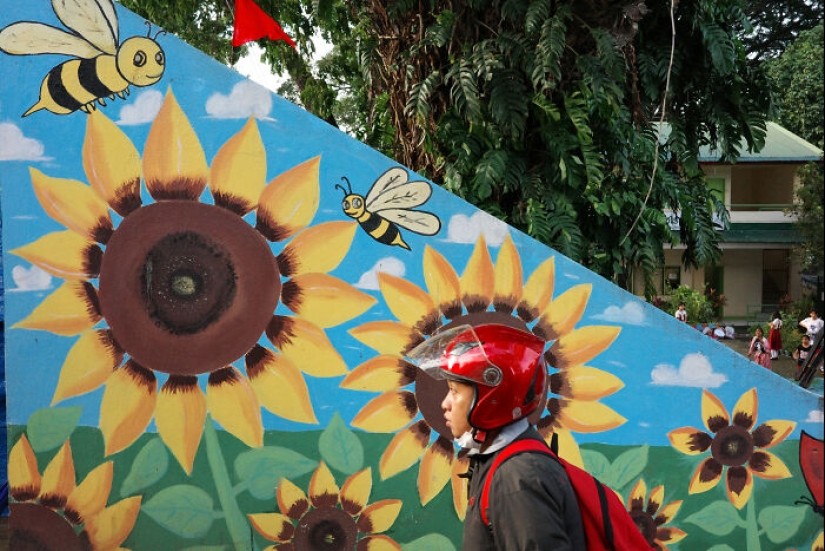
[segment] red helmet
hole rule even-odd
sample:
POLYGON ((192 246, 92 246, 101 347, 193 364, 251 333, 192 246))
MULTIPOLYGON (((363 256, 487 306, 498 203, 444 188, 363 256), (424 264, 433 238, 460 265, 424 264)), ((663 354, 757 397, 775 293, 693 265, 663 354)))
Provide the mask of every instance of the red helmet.
POLYGON ((487 324, 476 326, 464 325, 446 330, 425 341, 407 355, 424 372, 437 379, 449 379, 467 382, 475 386, 476 396, 468 414, 468 422, 475 428, 488 431, 507 425, 532 413, 540 403, 546 386, 546 369, 543 357, 545 341, 530 333, 500 324, 487 324))

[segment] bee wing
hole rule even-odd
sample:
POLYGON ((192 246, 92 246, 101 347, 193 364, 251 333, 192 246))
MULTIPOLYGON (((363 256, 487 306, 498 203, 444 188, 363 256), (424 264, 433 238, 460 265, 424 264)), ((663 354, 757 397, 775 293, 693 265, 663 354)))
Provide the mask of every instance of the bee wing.
POLYGON ((428 212, 404 209, 387 209, 381 211, 380 216, 404 228, 416 233, 424 235, 434 235, 440 230, 441 224, 440 219, 433 214, 428 212))
POLYGON ((407 171, 399 167, 395 167, 388 170, 378 177, 366 196, 365 202, 368 207, 372 203, 382 194, 386 191, 408 182, 408 175, 407 171))
POLYGON ((112 0, 52 0, 52 6, 57 16, 64 25, 74 31, 104 53, 114 55, 117 49, 118 41, 118 21, 114 5, 112 0))
POLYGON ((424 181, 415 181, 409 182, 405 181, 397 185, 387 187, 380 193, 371 198, 369 196, 365 201, 365 206, 368 211, 373 212, 383 211, 387 209, 410 209, 422 205, 428 200, 432 193, 432 189, 429 183, 424 181))
POLYGON ((103 52, 79 36, 68 33, 61 29, 41 23, 29 22, 19 22, 8 26, 0 31, 0 50, 11 55, 60 54, 82 58, 91 58, 99 55, 103 52))

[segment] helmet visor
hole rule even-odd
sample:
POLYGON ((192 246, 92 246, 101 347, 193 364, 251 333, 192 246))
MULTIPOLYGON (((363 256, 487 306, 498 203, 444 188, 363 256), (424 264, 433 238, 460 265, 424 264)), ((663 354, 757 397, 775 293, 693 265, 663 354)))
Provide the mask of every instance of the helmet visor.
POLYGON ((410 361, 432 378, 459 380, 489 386, 496 386, 502 381, 502 370, 490 361, 482 343, 471 325, 461 325, 441 332, 418 345, 406 355, 410 361), (471 370, 466 369, 469 363, 477 367, 471 370))

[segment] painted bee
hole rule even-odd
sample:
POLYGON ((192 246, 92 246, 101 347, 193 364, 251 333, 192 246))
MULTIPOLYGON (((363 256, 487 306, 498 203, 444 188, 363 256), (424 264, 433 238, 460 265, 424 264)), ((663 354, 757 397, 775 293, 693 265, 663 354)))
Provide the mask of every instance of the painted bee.
POLYGON ((52 7, 58 18, 71 32, 39 22, 22 21, 11 24, 0 31, 0 50, 12 55, 60 54, 75 57, 52 68, 41 83, 39 101, 24 113, 23 117, 42 109, 58 114, 69 114, 79 109, 87 113, 96 108, 95 101, 105 107, 105 98, 115 99, 115 94, 124 99, 129 92, 128 85, 149 86, 159 81, 165 70, 165 55, 156 38, 135 36, 119 43, 118 21, 113 0, 52 0, 52 7))
POLYGON ((341 179, 346 182, 348 189, 337 183, 335 187, 341 189, 345 195, 342 205, 345 214, 358 221, 361 227, 373 238, 379 242, 388 245, 396 245, 406 249, 410 249, 400 233, 399 226, 422 235, 434 235, 440 230, 441 222, 434 214, 412 209, 425 203, 431 195, 432 191, 430 184, 424 181, 408 181, 408 174, 406 170, 396 167, 388 170, 377 179, 365 197, 352 192, 351 184, 345 176, 341 179))

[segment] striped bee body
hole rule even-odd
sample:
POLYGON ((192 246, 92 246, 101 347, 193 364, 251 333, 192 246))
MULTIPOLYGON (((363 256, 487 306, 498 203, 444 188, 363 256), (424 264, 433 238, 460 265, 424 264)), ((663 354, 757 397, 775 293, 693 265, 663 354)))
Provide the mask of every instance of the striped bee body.
POLYGON ((381 243, 387 245, 395 245, 409 250, 409 247, 402 237, 399 228, 394 224, 379 215, 373 214, 369 212, 364 212, 364 214, 357 219, 360 225, 372 238, 381 243))
POLYGON ((114 99, 115 94, 123 98, 128 92, 129 83, 118 73, 115 56, 105 54, 89 59, 73 59, 62 63, 50 70, 41 84, 39 101, 22 116, 26 116, 43 108, 57 114, 69 114, 79 109, 88 112, 93 108, 96 101, 105 106, 104 98, 114 99))

